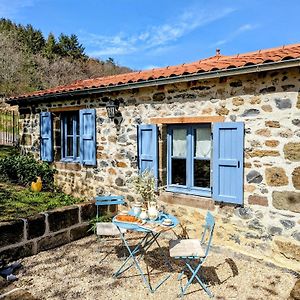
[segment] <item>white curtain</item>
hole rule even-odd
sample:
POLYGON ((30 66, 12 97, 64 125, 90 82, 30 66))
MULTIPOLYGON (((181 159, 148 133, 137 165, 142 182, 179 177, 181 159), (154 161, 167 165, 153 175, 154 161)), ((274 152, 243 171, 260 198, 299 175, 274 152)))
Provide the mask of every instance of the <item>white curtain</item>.
POLYGON ((186 157, 186 130, 184 129, 174 129, 173 132, 173 156, 182 157, 186 157))
POLYGON ((206 158, 210 158, 211 154, 211 129, 209 128, 197 128, 199 129, 196 129, 195 148, 196 146, 195 152, 195 156, 197 157, 206 158))

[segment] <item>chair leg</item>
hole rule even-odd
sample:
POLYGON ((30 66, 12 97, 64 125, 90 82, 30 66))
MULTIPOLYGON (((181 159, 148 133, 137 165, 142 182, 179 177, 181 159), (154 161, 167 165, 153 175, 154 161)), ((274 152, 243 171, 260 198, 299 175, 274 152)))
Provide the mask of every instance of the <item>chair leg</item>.
POLYGON ((186 260, 184 260, 186 265, 182 272, 179 275, 181 279, 185 269, 188 268, 192 274, 192 275, 184 287, 181 286, 181 297, 183 297, 187 289, 190 285, 195 277, 196 279, 200 285, 208 295, 211 299, 213 296, 213 295, 207 286, 199 277, 197 274, 199 271, 203 263, 203 261, 199 263, 199 264, 194 270, 191 266, 188 259, 186 260))

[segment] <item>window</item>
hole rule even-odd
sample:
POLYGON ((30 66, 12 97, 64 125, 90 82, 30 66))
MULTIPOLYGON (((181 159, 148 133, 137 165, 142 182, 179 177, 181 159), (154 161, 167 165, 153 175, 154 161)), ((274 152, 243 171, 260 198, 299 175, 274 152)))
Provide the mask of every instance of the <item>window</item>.
POLYGON ((167 175, 168 191, 181 192, 206 196, 211 196, 211 157, 212 151, 211 132, 211 128, 210 124, 187 125, 178 125, 168 126, 168 141, 167 145, 168 151, 168 173, 167 175))
POLYGON ((61 142, 62 148, 62 160, 69 161, 78 161, 80 156, 80 132, 79 115, 79 111, 75 111, 77 112, 70 112, 62 114, 61 124, 62 132, 61 137, 62 135, 62 144, 61 142))
MULTIPOLYGON (((61 160, 67 162, 79 162, 83 165, 96 165, 96 113, 95 109, 84 109, 76 111, 62 112, 61 115, 61 160)), ((52 112, 42 112, 40 115, 40 119, 41 149, 40 154, 41 160, 45 161, 52 162, 54 157, 53 152, 53 146, 57 146, 53 140, 53 127, 52 112)))

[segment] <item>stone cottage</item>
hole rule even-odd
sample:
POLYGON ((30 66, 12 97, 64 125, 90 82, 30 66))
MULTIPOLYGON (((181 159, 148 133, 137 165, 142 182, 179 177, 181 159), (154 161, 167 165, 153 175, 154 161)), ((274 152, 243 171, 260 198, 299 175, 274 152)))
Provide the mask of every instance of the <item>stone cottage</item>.
POLYGON ((7 99, 8 104, 19 106, 22 130, 21 145, 23 150, 34 154, 36 158, 53 163, 57 170, 56 182, 65 192, 87 197, 108 193, 125 195, 128 201, 133 201, 136 193, 128 187, 127 180, 139 170, 151 169, 157 178, 160 202, 166 209, 179 217, 184 228, 193 236, 199 235, 206 210, 211 210, 217 221, 214 243, 300 271, 300 66, 300 44, 286 46, 230 56, 221 55, 218 50, 215 56, 192 63, 100 78, 78 81, 70 85, 57 87, 7 99))

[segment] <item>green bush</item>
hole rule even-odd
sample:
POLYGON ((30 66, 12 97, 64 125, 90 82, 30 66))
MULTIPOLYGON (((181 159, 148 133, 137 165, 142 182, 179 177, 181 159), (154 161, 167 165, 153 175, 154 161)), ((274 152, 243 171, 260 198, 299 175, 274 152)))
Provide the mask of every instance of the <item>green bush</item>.
POLYGON ((40 162, 36 161, 32 155, 13 155, 0 159, 0 174, 1 180, 4 180, 26 186, 30 185, 32 181, 36 181, 36 177, 39 176, 42 178, 43 186, 43 190, 54 190, 54 179, 53 177, 56 170, 51 167, 47 162, 40 162))
POLYGON ((91 232, 96 233, 97 225, 98 222, 112 222, 113 216, 112 214, 105 214, 94 218, 89 221, 90 226, 91 226, 89 230, 87 231, 93 231, 91 232))

